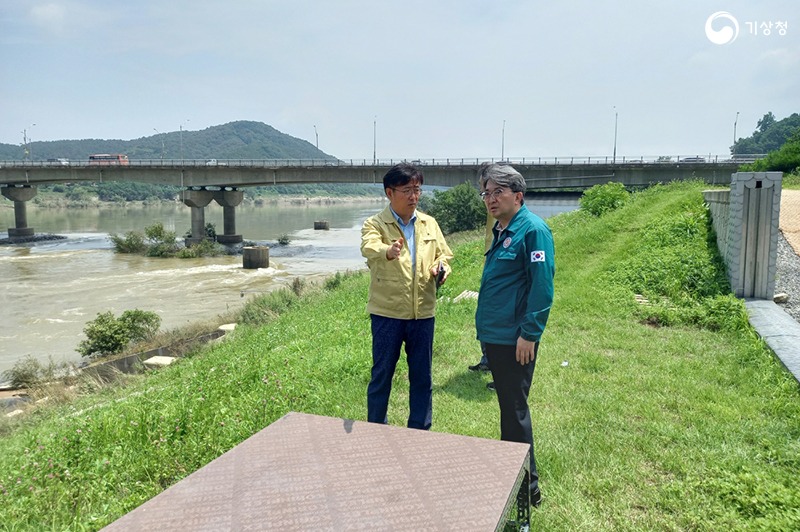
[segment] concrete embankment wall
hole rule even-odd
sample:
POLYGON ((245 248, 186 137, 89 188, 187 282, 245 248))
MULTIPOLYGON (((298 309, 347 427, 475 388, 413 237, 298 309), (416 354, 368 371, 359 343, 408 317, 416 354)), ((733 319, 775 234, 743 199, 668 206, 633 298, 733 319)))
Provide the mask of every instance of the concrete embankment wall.
POLYGON ((772 299, 774 295, 780 210, 780 200, 782 172, 741 172, 733 174, 729 190, 711 190, 703 192, 704 198, 709 207, 720 253, 725 262, 732 291, 739 298, 772 299))

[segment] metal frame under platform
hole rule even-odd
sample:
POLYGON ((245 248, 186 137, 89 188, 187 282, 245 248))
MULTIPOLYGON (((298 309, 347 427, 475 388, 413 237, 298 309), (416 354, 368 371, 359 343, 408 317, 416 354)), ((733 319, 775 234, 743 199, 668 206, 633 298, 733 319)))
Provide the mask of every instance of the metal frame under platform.
POLYGON ((502 530, 513 516, 511 526, 528 529, 527 477, 529 473, 529 446, 525 444, 440 433, 292 412, 281 418, 226 453, 106 527, 106 531, 135 530, 281 530, 406 530, 410 531, 437 530, 502 530))

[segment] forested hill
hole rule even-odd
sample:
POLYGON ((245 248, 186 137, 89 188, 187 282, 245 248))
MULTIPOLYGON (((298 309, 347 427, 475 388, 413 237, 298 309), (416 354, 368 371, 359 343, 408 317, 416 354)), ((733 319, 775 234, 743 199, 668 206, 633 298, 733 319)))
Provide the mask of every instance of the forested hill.
MULTIPOLYGON (((307 141, 285 134, 264 123, 252 121, 237 121, 197 131, 174 131, 131 140, 108 140, 94 139, 30 142, 30 155, 32 160, 45 160, 55 158, 65 158, 78 161, 87 159, 91 153, 126 153, 130 159, 235 159, 334 159, 307 141)), ((21 160, 25 158, 25 146, 0 143, 0 160, 21 160)))
POLYGON ((731 154, 766 154, 780 149, 792 136, 795 132, 800 131, 800 114, 796 113, 778 121, 772 112, 768 112, 757 122, 757 128, 750 137, 737 139, 731 150, 731 154))

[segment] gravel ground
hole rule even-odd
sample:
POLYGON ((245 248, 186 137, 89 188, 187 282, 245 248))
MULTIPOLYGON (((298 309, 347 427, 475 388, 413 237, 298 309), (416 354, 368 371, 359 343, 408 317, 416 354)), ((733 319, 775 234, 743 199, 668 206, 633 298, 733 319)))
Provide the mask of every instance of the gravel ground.
POLYGON ((800 322, 800 258, 781 233, 778 239, 778 243, 776 269, 775 294, 784 293, 790 296, 787 303, 778 304, 797 321, 800 322))

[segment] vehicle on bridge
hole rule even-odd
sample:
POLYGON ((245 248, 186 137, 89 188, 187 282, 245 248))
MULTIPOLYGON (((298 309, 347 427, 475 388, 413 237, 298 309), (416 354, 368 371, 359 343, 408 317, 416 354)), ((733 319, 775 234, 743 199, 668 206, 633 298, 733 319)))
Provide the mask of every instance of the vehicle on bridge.
POLYGON ((127 155, 121 154, 94 154, 89 156, 89 165, 102 165, 106 166, 111 165, 129 165, 129 161, 127 155))

